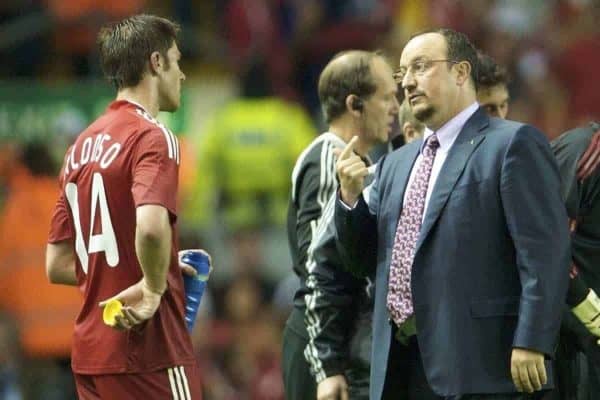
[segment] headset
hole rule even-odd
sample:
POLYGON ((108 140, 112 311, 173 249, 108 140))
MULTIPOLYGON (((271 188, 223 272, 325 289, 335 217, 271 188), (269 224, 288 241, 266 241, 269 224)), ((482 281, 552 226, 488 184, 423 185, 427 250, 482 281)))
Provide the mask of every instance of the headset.
POLYGON ((356 111, 362 112, 364 106, 363 103, 362 99, 361 99, 358 97, 354 97, 351 104, 352 109, 356 111))

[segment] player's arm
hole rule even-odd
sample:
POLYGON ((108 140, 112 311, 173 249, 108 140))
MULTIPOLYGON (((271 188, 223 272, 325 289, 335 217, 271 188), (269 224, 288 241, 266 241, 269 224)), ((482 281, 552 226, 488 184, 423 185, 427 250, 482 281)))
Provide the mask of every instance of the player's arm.
MULTIPOLYGON (((64 191, 61 190, 60 194, 55 206, 50 225, 50 229, 46 254, 46 274, 50 283, 76 286, 78 285, 76 273, 76 259, 74 241, 74 233, 72 230, 72 224, 69 223, 69 215, 66 197, 64 191)), ((59 187, 63 188, 63 181, 64 173, 59 174, 59 187)))
POLYGON ((48 243, 46 251, 46 273, 50 283, 76 286, 78 284, 75 269, 75 254, 73 248, 73 244, 69 241, 64 241, 57 243, 48 243))
POLYGON ((111 300, 117 300, 123 304, 120 314, 115 315, 113 327, 118 330, 130 329, 153 317, 160 304, 161 298, 167 287, 167 275, 171 246, 171 231, 168 210, 163 206, 151 204, 137 206, 136 211, 136 222, 135 245, 136 253, 143 275, 141 280, 113 297, 100 302, 99 307, 105 307, 111 300))
POLYGON ((135 242, 136 252, 144 277, 145 282, 149 290, 158 294, 162 294, 166 289, 166 280, 170 257, 171 243, 172 245, 171 232, 168 211, 165 207, 158 205, 143 205, 136 208, 136 231, 135 242))
POLYGON ((171 223, 177 218, 176 205, 176 195, 178 191, 179 152, 178 143, 175 136, 165 128, 158 129, 152 128, 142 135, 134 156, 132 173, 133 177, 132 193, 136 209, 136 229, 135 244, 136 252, 144 277, 145 286, 149 290, 160 295, 167 289, 167 272, 169 267, 172 242, 172 228, 171 223))
POLYGON ((167 288, 167 273, 170 262, 170 253, 172 244, 171 229, 171 222, 176 219, 176 197, 178 186, 178 177, 179 149, 176 137, 165 128, 158 126, 139 134, 132 160, 132 172, 133 180, 131 190, 136 208, 136 226, 135 243, 136 255, 142 271, 143 279, 111 298, 99 303, 102 308, 111 300, 118 300, 123 303, 122 316, 115 316, 115 329, 130 329, 153 317, 159 307, 162 295, 167 288))

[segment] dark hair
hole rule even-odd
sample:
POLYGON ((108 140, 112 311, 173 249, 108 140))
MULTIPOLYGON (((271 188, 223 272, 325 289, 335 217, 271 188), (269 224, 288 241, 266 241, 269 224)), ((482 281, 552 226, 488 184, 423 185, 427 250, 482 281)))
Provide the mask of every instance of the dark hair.
POLYGON ((249 98, 264 98, 272 95, 272 91, 271 80, 270 82, 267 63, 261 59, 252 59, 240 73, 240 88, 242 97, 249 98))
POLYGON ((480 52, 478 54, 479 63, 478 86, 480 87, 492 87, 500 84, 507 86, 510 80, 506 68, 497 64, 492 57, 480 52))
POLYGON ((324 115, 327 123, 330 123, 338 118, 346 112, 346 98, 350 95, 357 95, 361 100, 366 100, 376 91, 377 87, 371 71, 371 66, 372 60, 376 57, 382 57, 378 53, 358 50, 351 50, 336 54, 323 70, 319 78, 318 87, 318 93, 324 115), (341 57, 347 57, 347 60, 341 61, 341 57))
POLYGON ((44 141, 38 140, 33 141, 22 143, 21 160, 24 166, 35 176, 53 176, 57 174, 59 167, 56 161, 53 157, 50 148, 50 144, 44 141))
POLYGON ((99 48, 101 64, 106 78, 118 89, 135 86, 140 82, 146 70, 148 61, 153 52, 158 51, 168 62, 167 53, 175 41, 180 30, 179 25, 167 19, 151 15, 142 14, 133 16, 104 27, 100 30, 97 41, 99 48))
POLYGON ((447 46, 447 59, 454 61, 465 61, 469 62, 471 69, 470 75, 475 89, 477 90, 479 69, 479 65, 476 48, 465 34, 448 28, 439 28, 425 31, 412 35, 410 39, 429 33, 436 33, 441 34, 445 38, 447 46))

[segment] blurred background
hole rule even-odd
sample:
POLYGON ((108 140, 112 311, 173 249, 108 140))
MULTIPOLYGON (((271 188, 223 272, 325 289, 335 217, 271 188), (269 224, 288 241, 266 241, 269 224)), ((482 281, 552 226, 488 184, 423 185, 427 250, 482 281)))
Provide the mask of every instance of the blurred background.
POLYGON ((213 256, 215 266, 193 335, 201 367, 205 399, 284 399, 279 361, 281 334, 298 282, 292 272, 285 227, 291 171, 298 154, 325 126, 319 109, 316 82, 323 65, 338 51, 352 48, 385 50, 394 68, 409 35, 430 27, 449 27, 467 33, 477 46, 509 69, 511 77, 509 118, 534 124, 552 139, 567 129, 600 116, 600 27, 600 0, 91 0, 4 0, 0 1, 0 253, 0 399, 76 399, 69 366, 70 336, 81 296, 74 288, 49 286, 44 273, 44 253, 50 218, 58 190, 56 178, 65 150, 79 132, 101 113, 116 93, 102 78, 95 46, 95 35, 101 25, 142 11, 168 17, 181 24, 182 69, 187 75, 181 110, 160 117, 180 138, 182 153, 179 230, 181 248, 206 248, 213 256))

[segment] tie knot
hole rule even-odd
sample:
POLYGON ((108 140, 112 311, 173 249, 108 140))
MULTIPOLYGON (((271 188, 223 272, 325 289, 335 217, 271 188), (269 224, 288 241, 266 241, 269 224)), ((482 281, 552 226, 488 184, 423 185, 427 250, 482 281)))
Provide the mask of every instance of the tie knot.
POLYGON ((429 149, 433 150, 437 149, 440 145, 439 141, 436 135, 437 134, 432 134, 427 140, 426 145, 429 149))

